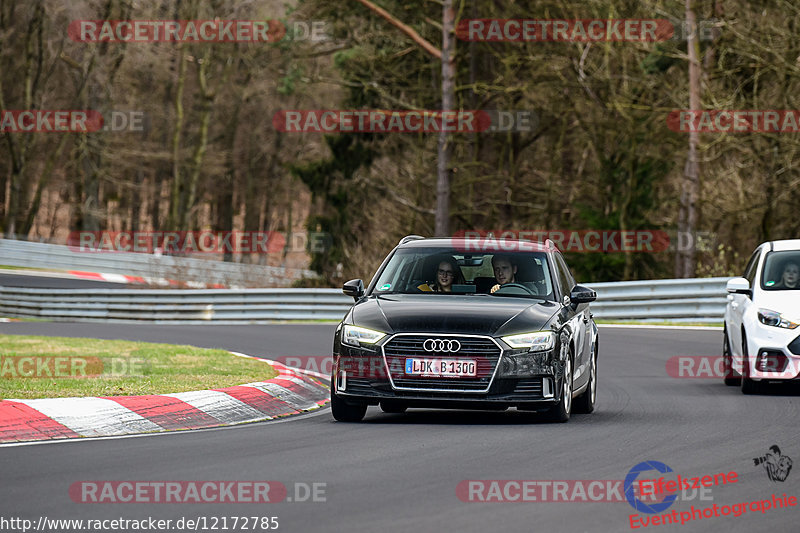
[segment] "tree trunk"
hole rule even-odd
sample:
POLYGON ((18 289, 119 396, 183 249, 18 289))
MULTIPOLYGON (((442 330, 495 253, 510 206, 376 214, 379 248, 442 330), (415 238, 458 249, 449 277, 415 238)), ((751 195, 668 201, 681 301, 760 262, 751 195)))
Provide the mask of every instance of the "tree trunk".
MULTIPOLYGON (((682 249, 677 252, 678 256, 676 263, 676 278, 689 278, 695 276, 696 264, 696 249, 695 236, 697 228, 697 203, 699 187, 699 166, 697 148, 699 141, 699 133, 692 130, 689 134, 689 144, 688 155, 684 172, 683 189, 681 193, 681 206, 678 230, 685 236, 688 245, 686 249, 682 249)), ((700 98, 700 84, 701 70, 699 54, 699 41, 697 37, 697 28, 694 10, 694 0, 686 0, 686 16, 689 32, 687 43, 689 62, 689 109, 698 111, 701 107, 700 98)), ((677 239, 680 245, 680 233, 677 239)))
POLYGON ((36 188, 31 204, 25 217, 24 223, 20 228, 20 233, 27 235, 31 230, 40 207, 43 191, 49 183, 54 170, 55 163, 60 160, 60 156, 68 138, 68 135, 63 135, 59 142, 55 151, 50 154, 45 168, 37 181, 36 188))
MULTIPOLYGON (((236 183, 236 160, 235 153, 239 114, 242 100, 237 98, 230 120, 226 126, 225 137, 227 141, 226 167, 223 186, 218 196, 217 219, 217 230, 222 231, 233 231, 234 203, 234 190, 236 183)), ((255 223, 253 224, 250 208, 251 196, 255 196, 255 191, 251 189, 250 185, 253 180, 250 177, 250 173, 246 171, 245 214, 244 231, 252 231, 258 226, 258 213, 255 214, 255 223)), ((233 255, 226 251, 223 260, 229 262, 233 260, 233 255)))
POLYGON ((182 203, 183 191, 181 173, 181 137, 184 116, 183 107, 183 99, 186 71, 186 64, 183 47, 180 43, 177 61, 178 72, 177 76, 176 91, 174 97, 174 106, 175 114, 174 129, 172 140, 172 179, 169 208, 169 213, 167 219, 167 226, 169 230, 185 229, 179 227, 180 212, 187 207, 182 203))
POLYGON ((179 230, 189 230, 193 224, 192 217, 197 199, 197 186, 203 161, 207 149, 209 125, 214 99, 214 92, 209 90, 206 76, 210 55, 206 53, 205 57, 196 59, 197 65, 197 80, 199 88, 199 96, 201 101, 200 124, 199 136, 192 159, 192 167, 186 185, 186 197, 185 204, 179 215, 179 230))
MULTIPOLYGON (((435 236, 447 236, 450 232, 449 216, 450 206, 450 162, 452 151, 449 133, 443 130, 439 133, 438 148, 435 229, 435 236)), ((455 63, 454 59, 455 47, 455 13, 452 0, 443 0, 443 33, 441 62, 442 74, 442 111, 455 109, 455 63)))
MULTIPOLYGON (((6 132, 5 137, 11 162, 11 173, 9 179, 9 205, 5 215, 5 230, 7 238, 15 238, 18 232, 25 236, 21 230, 24 225, 26 207, 28 203, 30 190, 27 185, 26 174, 29 148, 33 145, 36 136, 33 132, 16 138, 11 132, 6 132)), ((27 29, 24 48, 25 78, 18 81, 25 87, 22 109, 31 109, 39 106, 39 84, 42 68, 44 51, 42 41, 43 22, 45 15, 42 1, 36 3, 35 10, 27 29)), ((0 79, 0 109, 6 109, 2 83, 0 79)))

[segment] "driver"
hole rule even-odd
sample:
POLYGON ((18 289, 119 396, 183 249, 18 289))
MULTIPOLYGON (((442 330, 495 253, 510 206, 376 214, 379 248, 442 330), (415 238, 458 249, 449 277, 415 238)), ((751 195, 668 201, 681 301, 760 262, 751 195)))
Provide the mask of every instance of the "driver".
POLYGON ((498 283, 491 288, 490 292, 493 293, 499 289, 501 285, 509 283, 515 283, 515 276, 518 269, 517 265, 513 263, 509 256, 501 255, 494 255, 491 260, 495 276, 498 283))
POLYGON ((490 293, 494 293, 504 285, 509 284, 518 284, 524 286, 534 294, 538 294, 538 290, 533 283, 527 282, 524 283, 516 281, 516 276, 518 269, 517 263, 511 256, 498 254, 492 257, 492 265, 497 283, 490 289, 490 293))

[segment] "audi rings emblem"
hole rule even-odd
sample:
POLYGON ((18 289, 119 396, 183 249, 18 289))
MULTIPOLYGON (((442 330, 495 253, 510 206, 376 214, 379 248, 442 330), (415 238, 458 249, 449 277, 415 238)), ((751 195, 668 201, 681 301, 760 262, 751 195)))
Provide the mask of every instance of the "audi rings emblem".
POLYGON ((458 352, 462 346, 458 340, 446 339, 426 339, 423 344, 424 349, 429 352, 458 352))

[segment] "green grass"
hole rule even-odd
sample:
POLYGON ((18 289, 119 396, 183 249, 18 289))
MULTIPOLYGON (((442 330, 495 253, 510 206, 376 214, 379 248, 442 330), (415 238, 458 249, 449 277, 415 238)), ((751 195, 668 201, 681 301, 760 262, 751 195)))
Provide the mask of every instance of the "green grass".
POLYGON ((17 335, 0 335, 0 397, 25 399, 84 396, 110 396, 159 394, 218 388, 265 380, 278 375, 272 367, 258 360, 235 356, 224 350, 128 341, 17 335), (33 377, 23 377, 21 373, 33 373, 33 377))
POLYGON ((28 267, 16 266, 4 265, 0 265, 0 270, 14 270, 37 271, 50 271, 53 269, 49 269, 37 267, 28 267))

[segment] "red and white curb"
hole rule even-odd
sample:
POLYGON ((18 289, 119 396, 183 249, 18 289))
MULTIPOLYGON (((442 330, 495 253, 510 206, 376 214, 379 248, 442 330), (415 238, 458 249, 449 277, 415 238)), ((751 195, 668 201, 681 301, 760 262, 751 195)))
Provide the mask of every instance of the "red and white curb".
POLYGON ((0 443, 90 437, 114 436, 216 427, 269 420, 318 409, 329 401, 329 388, 318 379, 277 362, 264 360, 278 371, 278 376, 266 381, 218 389, 158 395, 38 399, 28 400, 17 399, 0 401, 0 443))
POLYGON ((70 279, 82 279, 95 281, 156 286, 164 287, 185 288, 213 289, 240 288, 236 286, 228 286, 223 284, 192 281, 180 281, 162 278, 127 275, 74 270, 64 271, 16 270, 3 270, 3 274, 11 274, 17 276, 25 276, 70 279))
POLYGON ((189 288, 214 288, 219 289, 228 287, 222 284, 214 284, 192 281, 179 282, 179 281, 161 278, 144 277, 119 274, 78 271, 73 270, 66 273, 75 278, 119 283, 134 284, 144 284, 162 286, 184 287, 189 288))

